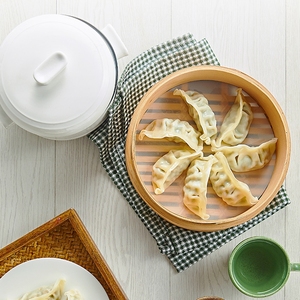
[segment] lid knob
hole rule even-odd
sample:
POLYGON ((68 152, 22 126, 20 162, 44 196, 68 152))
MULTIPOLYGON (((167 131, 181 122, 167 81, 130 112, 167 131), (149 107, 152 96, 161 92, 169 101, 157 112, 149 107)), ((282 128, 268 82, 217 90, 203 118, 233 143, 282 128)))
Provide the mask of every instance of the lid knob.
POLYGON ((33 75, 34 79, 40 84, 43 85, 47 85, 61 73, 65 68, 67 64, 67 61, 65 56, 60 52, 56 52, 50 56, 45 60, 34 70, 33 75))

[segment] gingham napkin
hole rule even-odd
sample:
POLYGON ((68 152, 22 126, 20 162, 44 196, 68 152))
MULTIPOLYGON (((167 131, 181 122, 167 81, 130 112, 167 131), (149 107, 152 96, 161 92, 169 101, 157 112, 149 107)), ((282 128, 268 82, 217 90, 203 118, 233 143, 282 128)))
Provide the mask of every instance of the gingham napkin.
POLYGON ((247 222, 229 229, 209 233, 186 230, 169 223, 156 214, 140 197, 131 183, 127 171, 125 161, 125 145, 127 132, 134 110, 144 94, 157 82, 169 74, 183 68, 198 65, 220 65, 206 39, 199 41, 195 40, 192 35, 188 34, 154 47, 143 53, 130 62, 119 79, 115 98, 109 110, 107 120, 88 136, 99 148, 101 161, 108 174, 156 241, 161 252, 167 256, 178 272, 182 271, 236 237, 291 203, 283 186, 275 198, 263 212, 247 222))

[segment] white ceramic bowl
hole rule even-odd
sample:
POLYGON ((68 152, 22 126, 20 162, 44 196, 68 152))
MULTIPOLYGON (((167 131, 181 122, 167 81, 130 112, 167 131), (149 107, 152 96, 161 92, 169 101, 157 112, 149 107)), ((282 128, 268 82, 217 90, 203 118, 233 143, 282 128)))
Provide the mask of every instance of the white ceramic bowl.
POLYGON ((115 94, 118 75, 117 59, 127 55, 126 48, 110 24, 104 28, 101 32, 85 21, 65 15, 54 15, 50 14, 32 18, 20 24, 6 37, 0 48, 0 120, 6 126, 12 122, 30 132, 49 139, 65 140, 77 138, 86 135, 98 126, 105 119, 107 111, 115 94))

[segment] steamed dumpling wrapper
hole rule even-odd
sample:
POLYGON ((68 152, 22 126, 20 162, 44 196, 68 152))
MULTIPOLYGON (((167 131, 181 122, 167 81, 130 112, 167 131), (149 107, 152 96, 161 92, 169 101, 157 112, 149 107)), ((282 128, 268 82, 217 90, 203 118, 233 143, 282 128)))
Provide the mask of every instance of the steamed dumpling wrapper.
POLYGON ((188 149, 184 150, 171 150, 163 156, 157 160, 157 162, 153 165, 152 174, 152 183, 155 194, 162 194, 165 190, 168 187, 187 169, 191 161, 197 157, 203 156, 202 151, 198 152, 193 151, 188 149))
POLYGON ((238 145, 244 141, 249 131, 249 129, 253 119, 253 113, 250 105, 246 101, 241 88, 237 89, 237 95, 235 101, 233 105, 227 113, 220 128, 220 132, 218 136, 215 141, 212 141, 212 145, 215 147, 220 147, 223 142, 230 145, 238 145))
POLYGON ((187 175, 185 180, 185 184, 183 188, 184 195, 183 202, 186 207, 195 214, 204 220, 208 220, 210 216, 206 213, 207 199, 207 186, 210 175, 212 164, 217 161, 213 155, 209 155, 208 157, 200 157, 193 160, 190 165, 187 171, 187 175))
POLYGON ((141 140, 143 140, 144 136, 154 139, 166 139, 170 141, 173 141, 177 143, 186 143, 192 150, 198 151, 203 149, 203 142, 199 139, 200 133, 186 121, 182 121, 178 119, 172 119, 164 118, 162 119, 158 119, 153 121, 144 129, 140 131, 139 138, 141 140))
POLYGON ((265 142, 258 146, 250 146, 242 144, 235 146, 224 146, 217 148, 212 147, 212 151, 214 152, 221 151, 225 156, 232 171, 237 172, 246 172, 255 170, 260 169, 267 165, 270 161, 276 149, 277 138, 274 138, 266 142, 265 142))
POLYGON ((200 139, 204 141, 206 145, 211 145, 211 139, 214 139, 217 133, 217 127, 216 122, 215 115, 208 103, 208 100, 201 94, 196 91, 184 91, 180 89, 176 89, 173 93, 175 95, 179 95, 185 102, 188 106, 188 111, 190 116, 192 117, 196 124, 198 129, 201 134, 200 139))
POLYGON ((258 201, 257 197, 254 197, 251 192, 248 185, 238 180, 234 175, 231 170, 226 158, 222 152, 218 152, 214 155, 217 160, 212 166, 211 170, 210 179, 213 188, 217 195, 226 203, 231 206, 251 206, 257 203, 258 201))
POLYGON ((42 287, 35 290, 31 292, 25 294, 20 300, 50 300, 48 299, 54 300, 58 300, 62 298, 65 281, 64 279, 58 279, 54 285, 55 286, 46 287, 42 287))
POLYGON ((64 293, 64 298, 63 296, 62 300, 84 300, 82 296, 81 295, 78 290, 72 289, 74 290, 70 290, 64 293))

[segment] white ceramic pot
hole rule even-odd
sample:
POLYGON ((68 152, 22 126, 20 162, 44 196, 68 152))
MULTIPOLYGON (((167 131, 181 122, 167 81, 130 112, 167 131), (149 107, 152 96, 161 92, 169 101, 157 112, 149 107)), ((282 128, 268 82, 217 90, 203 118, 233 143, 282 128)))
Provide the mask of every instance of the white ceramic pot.
POLYGON ((111 25, 106 26, 103 30, 99 31, 89 23, 71 16, 50 14, 32 18, 20 24, 6 37, 0 48, 0 117, 2 124, 6 127, 13 122, 30 132, 49 139, 64 140, 78 138, 87 134, 101 124, 106 116, 108 108, 115 94, 118 75, 117 59, 127 55, 127 50, 111 25))

